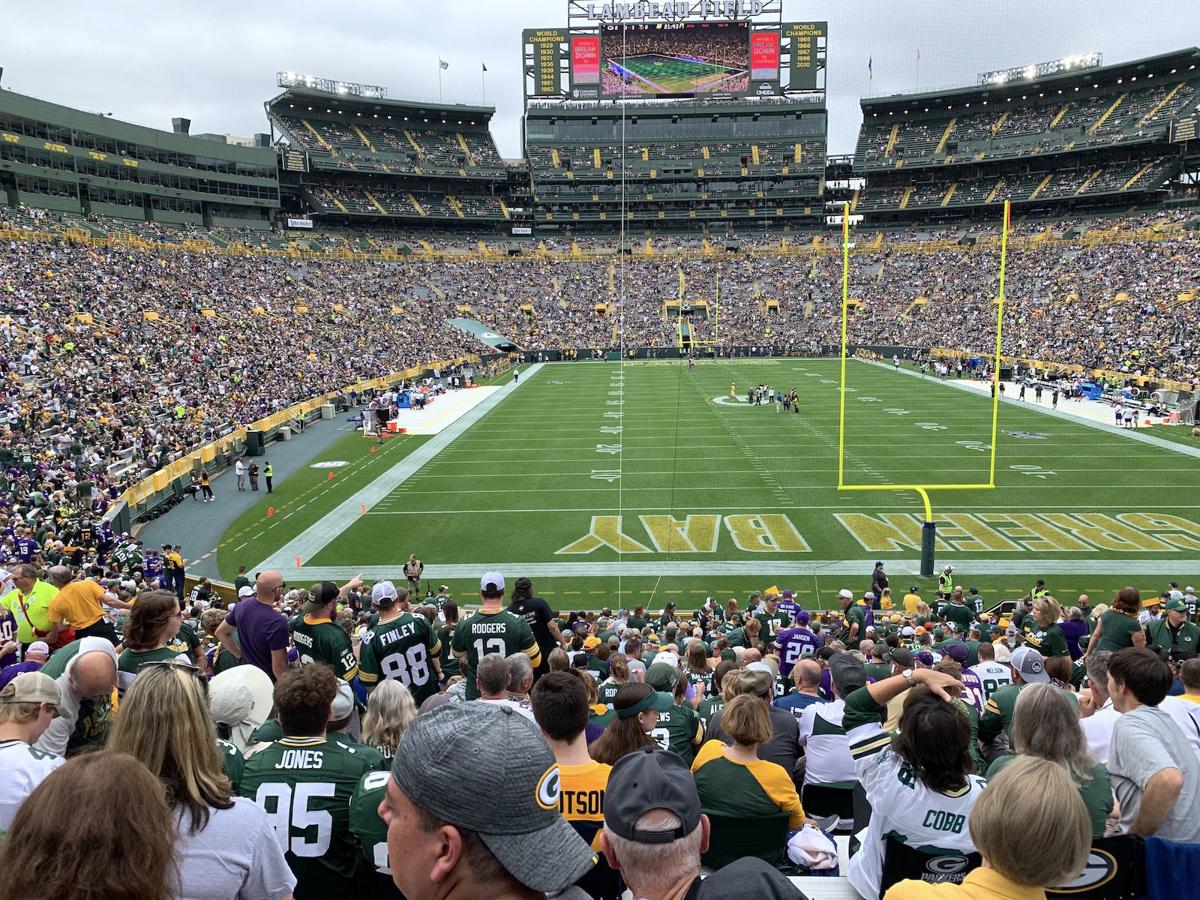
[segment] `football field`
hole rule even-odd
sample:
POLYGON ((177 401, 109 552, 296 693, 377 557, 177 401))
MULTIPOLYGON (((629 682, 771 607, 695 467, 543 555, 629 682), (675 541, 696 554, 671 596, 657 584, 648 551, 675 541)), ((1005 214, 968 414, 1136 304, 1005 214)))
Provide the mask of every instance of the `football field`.
MULTIPOLYGON (((497 567, 511 579, 524 574, 564 608, 675 600, 687 608, 709 595, 738 596, 771 585, 795 590, 814 604, 832 605, 838 587, 866 588, 874 560, 886 560, 898 595, 917 582, 922 507, 915 491, 839 492, 838 359, 700 361, 693 370, 678 360, 542 365, 501 388, 469 416, 436 436, 404 436, 382 444, 351 434, 325 452, 314 465, 277 487, 268 519, 266 498, 232 525, 218 550, 220 570, 279 568, 297 585, 364 572, 368 579, 395 578, 410 551, 425 560, 427 582, 446 583, 467 598, 482 571, 497 567), (799 413, 746 403, 746 393, 757 383, 800 394, 799 413)), ((937 564, 954 563, 963 583, 1000 597, 1019 596, 1040 575, 1058 592, 1106 591, 1127 581, 1156 592, 1172 579, 1194 584, 1200 560, 1200 461, 1187 444, 1071 421, 1069 400, 1055 414, 1045 406, 1000 404, 994 490, 930 491, 938 530, 937 564)), ((847 362, 844 476, 847 485, 987 483, 993 406, 986 393, 852 359, 847 362)))
POLYGON ((714 90, 727 78, 744 74, 745 70, 687 57, 667 56, 659 54, 646 54, 638 56, 628 56, 618 61, 612 58, 608 61, 613 70, 623 76, 632 76, 638 84, 651 93, 684 94, 714 90))

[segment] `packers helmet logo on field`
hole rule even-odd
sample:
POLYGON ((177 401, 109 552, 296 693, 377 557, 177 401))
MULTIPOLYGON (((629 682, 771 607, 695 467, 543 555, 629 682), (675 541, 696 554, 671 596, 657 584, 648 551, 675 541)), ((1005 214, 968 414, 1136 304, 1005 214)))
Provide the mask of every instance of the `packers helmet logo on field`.
POLYGON ((1053 892, 1057 894, 1080 894, 1089 893, 1109 883, 1116 875, 1118 868, 1117 860, 1112 854, 1100 849, 1093 848, 1089 854, 1085 867, 1075 879, 1065 885, 1054 887, 1053 892))
POLYGON ((557 765, 553 765, 542 775, 537 784, 536 799, 539 806, 543 809, 549 811, 557 811, 559 807, 560 787, 560 777, 557 765))

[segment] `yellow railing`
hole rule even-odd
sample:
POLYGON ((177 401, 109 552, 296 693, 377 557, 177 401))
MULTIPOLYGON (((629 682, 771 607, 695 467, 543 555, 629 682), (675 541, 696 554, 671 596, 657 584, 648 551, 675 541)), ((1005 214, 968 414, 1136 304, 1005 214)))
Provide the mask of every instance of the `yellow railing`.
MULTIPOLYGON (((1149 374, 1137 375, 1104 369, 1089 369, 1081 365, 1030 359, 1026 357, 1003 355, 999 357, 1002 363, 1017 363, 1041 371, 1049 370, 1054 372, 1075 375, 1089 374, 1093 378, 1121 382, 1132 380, 1139 386, 1145 386, 1148 382, 1153 382, 1168 390, 1181 391, 1191 391, 1192 387, 1189 383, 1165 379, 1149 374)), ((984 356, 988 354, 948 348, 933 348, 929 355, 950 358, 962 358, 984 356)))
POLYGON ((189 477, 201 465, 209 463, 219 455, 229 452, 235 445, 245 441, 247 431, 252 429, 269 432, 300 416, 318 409, 336 396, 386 387, 405 379, 417 377, 427 368, 443 368, 447 366, 479 361, 478 355, 468 355, 449 361, 441 361, 362 381, 291 406, 236 430, 214 442, 205 445, 164 467, 126 490, 120 498, 132 508, 166 488, 176 479, 189 477))

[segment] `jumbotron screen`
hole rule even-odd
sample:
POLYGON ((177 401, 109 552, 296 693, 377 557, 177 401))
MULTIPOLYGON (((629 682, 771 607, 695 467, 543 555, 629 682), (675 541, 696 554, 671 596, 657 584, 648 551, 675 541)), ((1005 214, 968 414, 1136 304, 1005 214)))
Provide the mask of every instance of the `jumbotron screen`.
MULTIPOLYGON (((708 94, 744 95, 750 92, 752 68, 750 23, 743 21, 621 24, 603 25, 600 30, 599 63, 602 97, 625 96, 692 96, 708 94)), ((775 40, 775 57, 770 64, 778 71, 778 39, 775 40)))

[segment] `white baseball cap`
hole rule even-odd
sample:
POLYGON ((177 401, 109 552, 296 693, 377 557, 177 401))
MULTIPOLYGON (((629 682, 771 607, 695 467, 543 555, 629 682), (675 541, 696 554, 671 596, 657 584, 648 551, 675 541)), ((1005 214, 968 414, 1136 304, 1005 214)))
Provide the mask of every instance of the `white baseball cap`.
POLYGON ((853 592, 848 589, 843 589, 839 591, 839 598, 849 599, 853 600, 854 598, 853 592))
POLYGON ((239 588, 237 594, 239 600, 246 597, 254 596, 255 592, 253 588, 247 585, 239 588))
POLYGON ((497 571, 489 571, 482 576, 480 584, 480 591, 489 593, 502 592, 505 590, 505 583, 503 575, 497 571))
POLYGON ((398 596, 395 586, 391 581, 382 581, 377 583, 372 587, 371 594, 371 600, 373 604, 378 604, 384 601, 395 601, 398 596))

